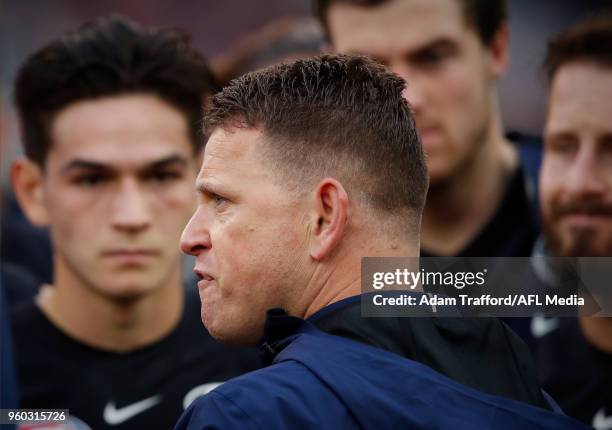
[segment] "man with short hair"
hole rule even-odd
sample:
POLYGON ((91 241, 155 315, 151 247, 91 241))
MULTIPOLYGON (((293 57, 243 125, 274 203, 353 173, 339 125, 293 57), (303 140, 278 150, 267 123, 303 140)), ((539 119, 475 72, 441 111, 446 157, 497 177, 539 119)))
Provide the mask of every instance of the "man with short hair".
POLYGON ((575 428, 572 421, 549 411, 536 380, 535 369, 524 344, 496 318, 361 318, 360 302, 362 257, 418 257, 421 216, 428 184, 424 158, 410 109, 403 97, 404 81, 381 65, 361 56, 322 56, 252 72, 236 80, 216 96, 204 122, 210 134, 197 183, 199 204, 180 241, 183 251, 196 257, 195 269, 202 305, 201 318, 212 335, 223 342, 254 345, 261 341, 270 366, 229 381, 197 401, 184 414, 176 429, 231 428, 249 429, 370 428, 575 428))
POLYGON ((187 36, 177 31, 143 27, 117 16, 90 22, 39 50, 20 68, 15 91, 27 158, 16 161, 12 171, 13 188, 26 214, 35 225, 50 227, 54 258, 54 285, 43 286, 35 301, 15 311, 13 323, 22 408, 69 408, 72 420, 95 429, 169 428, 192 400, 224 380, 256 367, 257 360, 248 352, 228 349, 213 340, 202 328, 198 317, 199 301, 194 287, 182 288, 179 236, 193 209, 193 183, 201 153, 200 123, 203 99, 212 89, 211 75, 203 57, 191 48, 187 36))
POLYGON ((427 159, 430 184, 423 216, 421 240, 423 255, 498 256, 529 256, 538 231, 535 206, 535 181, 525 177, 520 165, 516 147, 504 137, 495 85, 508 65, 508 33, 505 0, 317 0, 318 11, 333 49, 338 52, 366 54, 384 63, 408 82, 404 94, 412 107, 427 159))
MULTIPOLYGON (((610 107, 612 103, 612 16, 608 15, 580 23, 559 35, 550 42, 545 65, 550 82, 550 98, 544 137, 544 156, 540 180, 540 192, 542 217, 546 246, 552 255, 562 257, 612 257, 612 123, 610 119, 610 107)), ((612 428, 612 319, 605 317, 581 317, 574 319, 549 319, 543 327, 549 327, 536 346, 539 371, 542 384, 559 402, 568 415, 575 417, 599 430, 612 428)))

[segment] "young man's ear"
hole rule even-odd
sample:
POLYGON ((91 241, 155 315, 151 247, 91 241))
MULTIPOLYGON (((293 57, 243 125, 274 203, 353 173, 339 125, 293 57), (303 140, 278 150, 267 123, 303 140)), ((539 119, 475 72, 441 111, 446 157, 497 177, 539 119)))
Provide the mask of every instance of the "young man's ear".
POLYGON ((25 158, 20 158, 13 162, 11 168, 11 181, 15 195, 23 211, 31 223, 40 227, 46 227, 48 224, 48 215, 45 203, 45 193, 43 185, 43 173, 41 168, 35 163, 25 158))
POLYGON ((494 78, 498 79, 504 74, 509 64, 509 28, 507 22, 501 25, 489 43, 488 49, 490 70, 494 78))
POLYGON ((349 205, 349 200, 347 192, 341 183, 335 179, 331 178, 325 178, 318 185, 313 194, 312 219, 313 225, 311 230, 310 247, 310 254, 313 259, 319 261, 325 259, 330 254, 340 241, 344 234, 347 221, 349 205))

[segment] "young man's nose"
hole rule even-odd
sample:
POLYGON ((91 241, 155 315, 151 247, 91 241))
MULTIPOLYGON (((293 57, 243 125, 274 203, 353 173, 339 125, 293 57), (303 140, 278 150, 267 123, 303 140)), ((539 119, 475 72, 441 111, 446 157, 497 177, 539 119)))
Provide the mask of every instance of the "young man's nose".
POLYGON ((135 180, 126 180, 121 184, 121 188, 119 192, 115 197, 111 217, 111 222, 114 228, 124 231, 131 232, 138 232, 146 229, 151 225, 152 217, 148 200, 143 191, 135 180))

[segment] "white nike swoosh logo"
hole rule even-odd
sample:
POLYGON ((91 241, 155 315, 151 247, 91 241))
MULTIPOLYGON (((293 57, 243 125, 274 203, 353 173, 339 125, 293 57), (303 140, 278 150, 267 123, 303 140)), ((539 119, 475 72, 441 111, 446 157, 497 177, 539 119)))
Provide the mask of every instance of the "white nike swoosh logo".
POLYGON ((121 408, 117 409, 114 402, 110 402, 106 404, 103 414, 103 417, 106 423, 110 425, 118 425, 154 406, 161 401, 161 395, 156 395, 121 408))
POLYGON ((592 424, 595 430, 612 430, 612 416, 606 416, 605 411, 604 413, 604 408, 600 408, 597 412, 593 419, 592 424))
POLYGON ((542 316, 536 316, 538 315, 532 317, 530 327, 532 334, 535 338, 540 338, 557 329, 559 325, 559 318, 546 318, 542 316))

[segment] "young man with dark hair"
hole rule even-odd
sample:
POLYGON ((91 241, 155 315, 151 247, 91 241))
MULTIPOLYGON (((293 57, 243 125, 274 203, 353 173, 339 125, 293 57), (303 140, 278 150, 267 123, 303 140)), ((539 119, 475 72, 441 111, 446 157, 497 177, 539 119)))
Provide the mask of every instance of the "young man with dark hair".
POLYGON ((228 349, 214 341, 201 327, 195 286, 183 289, 178 238, 193 209, 193 184, 203 144, 200 129, 203 99, 213 89, 210 72, 203 58, 191 48, 187 36, 177 31, 145 28, 119 17, 96 19, 41 49, 26 61, 18 75, 15 92, 27 158, 16 161, 11 172, 15 192, 30 222, 50 228, 54 255, 54 284, 43 286, 35 301, 16 311, 13 320, 22 408, 68 408, 73 420, 95 428, 170 428, 182 411, 196 397, 226 379, 256 367, 257 360, 248 352, 228 349))
MULTIPOLYGON (((563 257, 612 257, 612 124, 610 117, 612 98, 612 16, 608 15, 583 22, 556 37, 550 42, 545 65, 550 82, 550 98, 545 132, 544 156, 540 180, 540 191, 542 218, 547 248, 552 255, 563 257)), ((545 388, 557 399, 568 415, 575 417, 599 430, 612 429, 612 320, 607 317, 582 317, 575 319, 551 319, 547 321, 549 332, 539 340, 536 348, 540 377, 545 388)))
POLYGON ((382 62, 407 81, 404 95, 411 104, 427 158, 430 186, 424 211, 421 238, 423 255, 498 256, 529 256, 538 231, 535 205, 535 180, 522 172, 516 147, 504 137, 495 87, 495 83, 505 70, 508 62, 508 35, 505 0, 317 0, 318 11, 333 49, 338 52, 366 54, 382 62))
POLYGON ((198 400, 185 412, 176 429, 231 428, 249 429, 372 428, 575 428, 574 422, 550 411, 537 383, 534 366, 525 347, 510 330, 496 319, 394 318, 361 318, 361 258, 367 256, 418 256, 420 223, 428 182, 423 153, 410 108, 402 96, 404 81, 381 65, 361 56, 323 56, 272 67, 242 76, 214 97, 212 107, 205 119, 210 134, 198 180, 199 204, 180 240, 183 251, 196 257, 202 320, 213 336, 225 342, 254 345, 262 340, 270 366, 230 381, 198 400))

